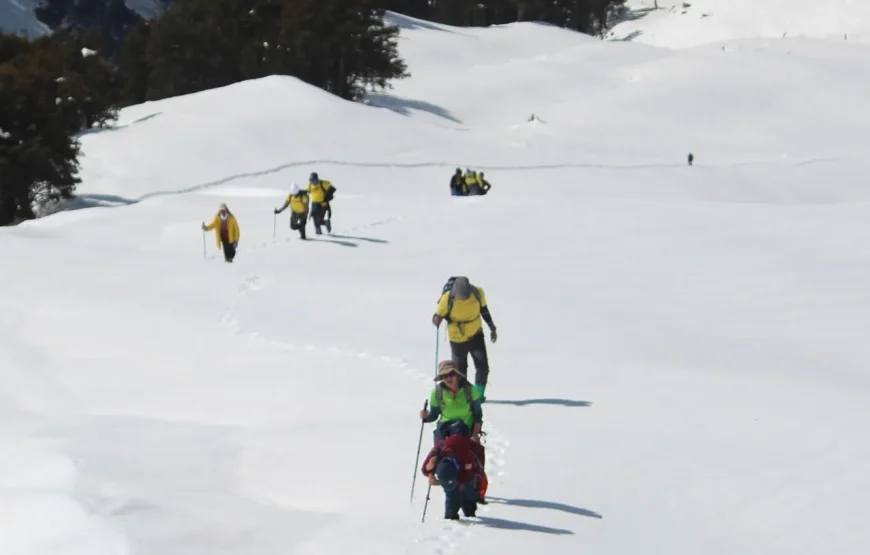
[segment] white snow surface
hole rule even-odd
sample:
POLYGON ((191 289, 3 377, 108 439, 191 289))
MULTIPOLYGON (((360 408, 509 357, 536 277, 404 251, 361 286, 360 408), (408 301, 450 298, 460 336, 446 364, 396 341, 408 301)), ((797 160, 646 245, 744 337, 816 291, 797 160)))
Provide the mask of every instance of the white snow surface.
POLYGON ((664 47, 683 48, 744 38, 758 38, 805 37, 870 42, 870 2, 863 0, 627 0, 626 5, 630 11, 627 20, 615 25, 607 34, 608 39, 631 40, 664 47))
MULTIPOLYGON (((80 207, 0 231, 5 262, 0 270, 0 551, 4 555, 297 555, 475 554, 853 555, 870 552, 870 495, 868 423, 870 294, 870 192, 867 187, 867 45, 819 39, 745 40, 684 50, 597 40, 536 23, 463 30, 395 16, 403 27, 400 46, 414 76, 365 104, 345 102, 289 77, 272 77, 125 109, 117 127, 84 135, 80 207), (413 504, 409 499, 420 425, 417 413, 431 390, 435 361, 450 350, 429 320, 443 284, 450 275, 467 275, 486 292, 500 334, 487 345, 492 367, 484 412, 490 501, 475 521, 444 522, 442 492, 434 487, 425 522, 420 523, 427 486, 418 474, 413 504), (288 213, 273 217, 293 181, 303 183, 312 170, 336 185, 333 232, 303 243, 288 230, 288 213), (199 230, 224 201, 239 219, 242 235, 236 262, 224 264, 212 236, 199 230), (456 166, 483 169, 494 188, 486 197, 448 197, 448 178, 456 166)), ((424 426, 423 453, 431 444, 432 425, 424 426)))

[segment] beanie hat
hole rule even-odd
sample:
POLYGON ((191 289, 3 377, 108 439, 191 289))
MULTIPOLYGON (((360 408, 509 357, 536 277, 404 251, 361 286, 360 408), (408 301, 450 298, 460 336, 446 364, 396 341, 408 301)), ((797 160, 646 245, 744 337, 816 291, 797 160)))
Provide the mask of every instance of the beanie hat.
POLYGON ((452 284, 452 293, 454 297, 459 300, 466 300, 472 295, 472 286, 469 281, 468 278, 463 276, 464 277, 457 277, 452 284))

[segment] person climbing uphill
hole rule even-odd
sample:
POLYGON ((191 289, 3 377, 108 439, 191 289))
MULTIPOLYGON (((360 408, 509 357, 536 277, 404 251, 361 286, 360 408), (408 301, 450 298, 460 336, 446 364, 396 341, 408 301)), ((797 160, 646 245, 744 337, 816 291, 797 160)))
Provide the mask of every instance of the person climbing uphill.
POLYGON ((458 372, 464 376, 467 374, 468 356, 472 358, 475 368, 475 388, 479 394, 482 404, 486 400, 485 393, 489 372, 489 366, 482 320, 486 322, 491 331, 491 340, 494 344, 497 340, 497 331, 488 307, 486 297, 482 288, 472 285, 466 276, 450 277, 444 287, 431 322, 438 328, 443 320, 448 321, 448 335, 453 359, 456 363, 458 372))
POLYGON ((285 210, 289 205, 291 209, 291 215, 289 223, 291 229, 299 232, 301 239, 306 240, 306 227, 310 200, 308 192, 301 189, 298 184, 293 183, 288 196, 283 205, 279 208, 274 210, 274 214, 279 214, 285 210))
POLYGON ((209 225, 202 223, 202 231, 215 230, 216 241, 218 248, 223 251, 226 262, 232 263, 235 257, 238 244, 240 237, 240 229, 236 218, 228 209, 226 204, 222 203, 217 214, 209 225))
POLYGON ((466 517, 475 517, 478 503, 485 504, 486 476, 482 460, 483 447, 463 436, 451 436, 440 445, 433 447, 425 458, 421 468, 423 475, 428 477, 430 485, 441 485, 445 494, 445 519, 458 520, 460 508, 466 517))
POLYGON ((325 226, 331 234, 331 207, 330 202, 333 198, 336 188, 327 180, 321 180, 316 172, 312 172, 309 179, 308 190, 311 202, 311 210, 310 215, 313 220, 316 234, 322 235, 321 226, 325 226), (328 215, 328 219, 324 218, 328 215))
POLYGON ((446 360, 439 363, 437 376, 434 380, 437 384, 430 395, 429 404, 429 409, 423 409, 420 413, 420 417, 426 424, 441 419, 433 432, 434 445, 453 435, 463 435, 479 443, 483 417, 479 392, 469 385, 464 374, 458 371, 456 363, 452 360, 446 360))
POLYGON ((451 177, 450 182, 450 186, 451 196, 464 196, 467 194, 467 190, 466 186, 465 179, 462 174, 462 170, 460 168, 456 168, 455 173, 451 177))

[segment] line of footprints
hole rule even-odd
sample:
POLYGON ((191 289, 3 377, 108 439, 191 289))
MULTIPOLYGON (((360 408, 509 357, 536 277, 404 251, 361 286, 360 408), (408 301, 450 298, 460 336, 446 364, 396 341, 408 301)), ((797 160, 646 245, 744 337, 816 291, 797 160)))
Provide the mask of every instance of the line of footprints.
MULTIPOLYGON (((367 360, 378 359, 406 377, 420 381, 426 384, 431 384, 431 374, 412 367, 403 359, 391 356, 378 356, 363 352, 348 351, 334 346, 300 345, 284 340, 279 340, 266 337, 258 332, 249 332, 242 328, 238 321, 238 304, 247 293, 263 290, 263 281, 258 275, 247 277, 238 289, 239 297, 234 304, 224 312, 221 321, 239 335, 247 336, 248 340, 255 344, 287 351, 299 350, 327 352, 334 356, 367 360)), ((440 495, 433 495, 428 506, 427 523, 438 528, 437 532, 431 535, 422 536, 415 541, 416 546, 422 548, 423 552, 438 555, 448 555, 454 552, 462 539, 471 535, 472 529, 454 521, 443 522, 442 516, 443 508, 440 495)), ((511 443, 493 428, 487 416, 485 428, 486 465, 489 482, 489 492, 496 491, 505 475, 505 454, 511 443)), ((478 512, 483 513, 491 511, 491 505, 479 505, 478 512)), ((420 503, 415 503, 415 508, 423 509, 420 503)), ((426 498, 418 495, 417 500, 426 498)))

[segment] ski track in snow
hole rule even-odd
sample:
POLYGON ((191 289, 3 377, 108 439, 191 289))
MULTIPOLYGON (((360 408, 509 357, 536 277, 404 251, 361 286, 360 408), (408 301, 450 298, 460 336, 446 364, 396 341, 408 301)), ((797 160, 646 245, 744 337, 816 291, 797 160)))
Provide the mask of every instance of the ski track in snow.
MULTIPOLYGON (((456 162, 437 161, 398 163, 399 162, 369 162, 317 159, 313 160, 291 162, 262 170, 231 175, 184 188, 150 192, 135 198, 124 198, 117 201, 122 205, 134 204, 155 198, 200 192, 215 187, 242 180, 265 176, 300 167, 316 165, 367 168, 419 169, 426 168, 456 168, 456 162)), ((586 162, 557 162, 541 164, 509 165, 487 164, 478 164, 477 169, 485 171, 534 171, 572 168, 577 169, 646 170, 656 168, 682 168, 686 163, 681 160, 676 162, 667 161, 619 164, 586 162)), ((784 164, 797 167, 821 164, 833 164, 855 158, 855 156, 840 156, 797 159, 769 159, 696 162, 695 166, 715 168, 735 168, 749 166, 779 165, 784 164)))
MULTIPOLYGON (((288 351, 301 350, 311 352, 326 353, 337 358, 369 360, 378 359, 393 370, 408 378, 417 380, 428 385, 431 381, 431 374, 414 367, 402 358, 390 355, 377 355, 349 350, 338 346, 300 344, 282 339, 269 337, 258 331, 247 330, 239 322, 239 307, 248 295, 264 290, 266 285, 258 274, 249 275, 241 284, 234 301, 224 312, 221 318, 222 323, 253 344, 288 351)), ((455 551, 463 539, 472 535, 473 529, 465 525, 477 519, 461 517, 465 522, 443 521, 441 497, 433 493, 430 498, 426 516, 427 522, 438 522, 433 531, 425 533, 415 540, 415 544, 423 548, 423 552, 438 555, 449 555, 455 551)), ((505 456, 510 443, 506 437, 500 434, 487 416, 484 444, 486 449, 486 467, 489 484, 488 490, 492 491, 500 485, 507 474, 505 456)), ((404 216, 375 222, 347 229, 349 233, 401 220, 404 216)), ((478 513, 491 512, 492 504, 478 505, 478 513)), ((425 502, 425 495, 414 496, 420 503, 425 502)), ((277 244, 273 242, 263 242, 261 248, 277 244)), ((425 481, 421 481, 417 487, 428 487, 425 481)), ((421 451, 419 465, 426 451, 421 451)), ((298 239, 293 236, 284 242, 298 239)))

